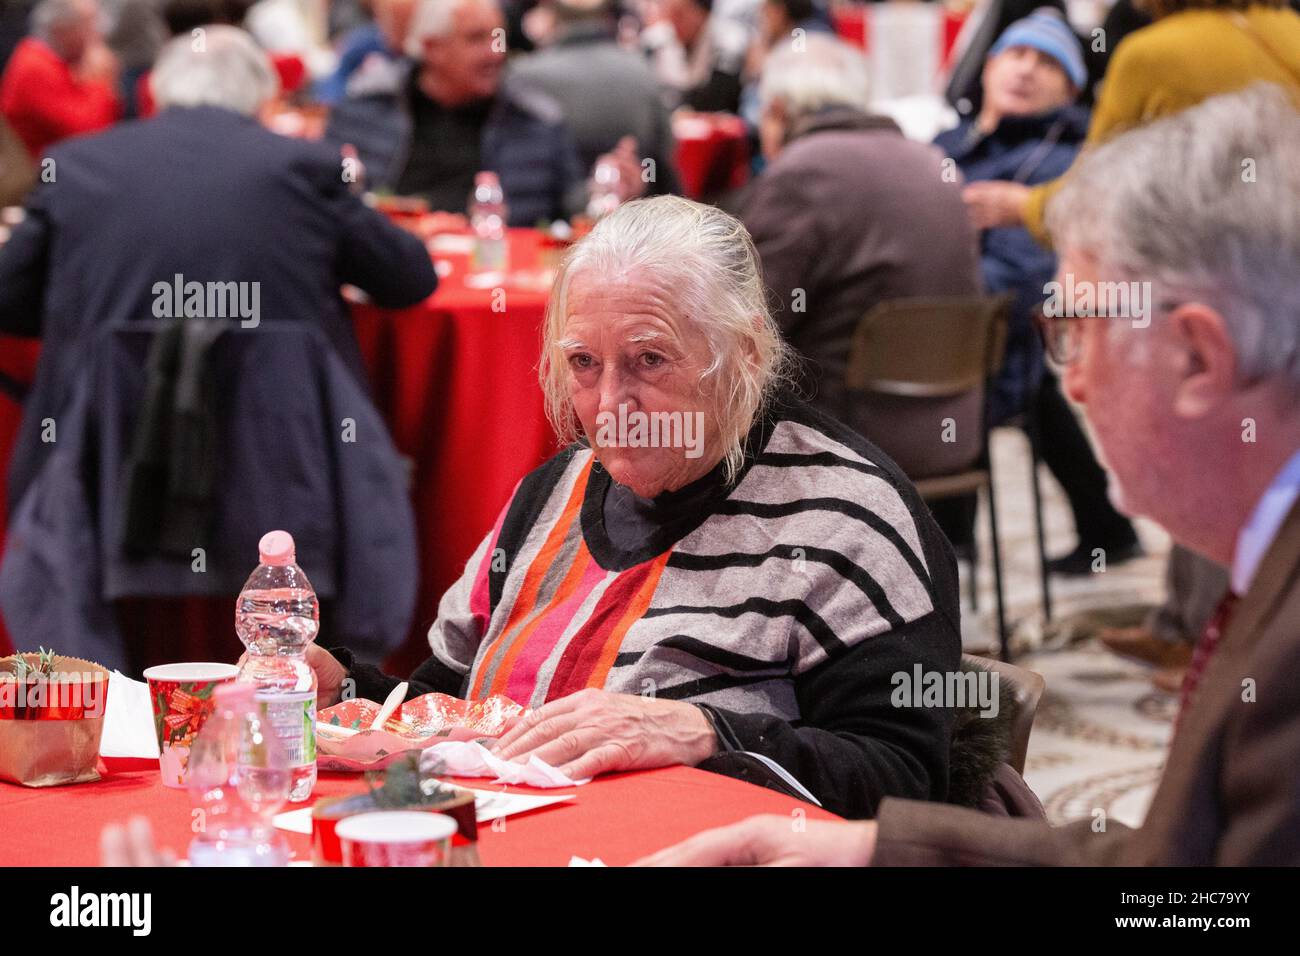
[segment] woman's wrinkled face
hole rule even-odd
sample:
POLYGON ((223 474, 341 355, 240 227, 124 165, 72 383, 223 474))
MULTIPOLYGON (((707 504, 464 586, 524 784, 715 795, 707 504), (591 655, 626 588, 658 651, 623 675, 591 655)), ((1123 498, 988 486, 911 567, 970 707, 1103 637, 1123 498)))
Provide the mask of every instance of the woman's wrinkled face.
POLYGON ((646 499, 684 486, 708 473, 722 457, 717 440, 717 425, 700 382, 711 360, 706 338, 689 317, 681 315, 668 291, 644 274, 630 273, 610 279, 580 272, 570 277, 566 305, 566 319, 559 341, 574 409, 597 458, 613 479, 646 499))

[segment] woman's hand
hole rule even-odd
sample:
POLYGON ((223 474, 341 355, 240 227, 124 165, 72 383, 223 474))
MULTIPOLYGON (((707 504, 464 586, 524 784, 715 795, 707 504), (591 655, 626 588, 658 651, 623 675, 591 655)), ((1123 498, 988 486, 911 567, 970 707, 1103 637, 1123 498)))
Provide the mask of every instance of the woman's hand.
MULTIPOLYGON (((343 682, 347 679, 348 672, 338 660, 327 650, 314 644, 309 644, 305 652, 305 660, 315 673, 317 681, 317 710, 331 706, 340 701, 343 682)), ((247 659, 246 651, 236 663, 242 671, 247 659)))
POLYGON ((973 225, 978 229, 984 229, 1022 225, 1024 221, 1024 212, 1031 189, 1023 184, 1003 181, 990 180, 971 183, 963 189, 962 197, 973 225))
POLYGON ((695 765, 717 752, 717 739, 711 725, 700 709, 687 703, 587 689, 545 705, 529 713, 498 741, 493 752, 504 759, 525 760, 534 755, 576 780, 605 773, 677 765, 695 765))
POLYGON ((307 662, 315 672, 318 686, 317 693, 317 709, 331 706, 339 702, 341 695, 341 688, 348 675, 347 671, 337 659, 327 650, 312 643, 306 649, 305 657, 307 662))
POLYGON ((876 844, 877 824, 873 821, 855 822, 801 821, 797 826, 793 817, 766 815, 749 818, 737 824, 703 832, 637 862, 638 866, 863 866, 870 865, 876 844))

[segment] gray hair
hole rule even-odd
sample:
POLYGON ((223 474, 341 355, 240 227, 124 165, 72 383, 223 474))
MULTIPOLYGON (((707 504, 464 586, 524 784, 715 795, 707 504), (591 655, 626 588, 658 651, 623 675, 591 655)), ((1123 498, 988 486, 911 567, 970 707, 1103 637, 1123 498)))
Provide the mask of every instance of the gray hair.
POLYGON ((1257 84, 1244 91, 1213 97, 1190 109, 1118 137, 1082 156, 1047 209, 1047 224, 1058 249, 1071 249, 1094 260, 1106 275, 1154 283, 1161 299, 1202 302, 1222 313, 1235 346, 1242 382, 1284 376, 1300 387, 1300 163, 1300 112, 1295 101, 1279 86, 1257 84))
POLYGON ((191 34, 180 34, 165 45, 153 69, 150 80, 154 96, 160 108, 168 106, 217 106, 251 116, 278 91, 278 78, 265 52, 241 29, 226 25, 208 25, 195 29, 202 30, 201 40, 191 34))
POLYGON ((423 57, 423 46, 426 39, 447 36, 452 30, 454 13, 461 6, 467 4, 500 8, 499 0, 419 0, 405 44, 405 52, 408 57, 419 60, 423 57))
POLYGON ((567 319, 567 292, 574 274, 589 272, 609 278, 633 269, 645 270, 672 293, 680 313, 705 335, 711 358, 699 384, 719 424, 728 481, 733 480, 743 462, 745 437, 777 387, 788 380, 793 356, 769 311, 754 244, 741 222, 719 209, 674 196, 665 195, 625 203, 601 220, 593 230, 572 248, 561 265, 546 312, 539 375, 549 418, 562 442, 576 441, 580 432, 568 390, 568 367, 561 344, 567 319))
POLYGON ((76 21, 79 17, 80 0, 41 0, 31 12, 29 23, 31 34, 48 44, 51 40, 53 30, 58 26, 76 21))
POLYGON ((830 106, 846 106, 866 111, 870 104, 870 80, 866 57, 856 49, 829 36, 814 33, 781 43, 769 56, 764 65, 760 82, 760 100, 764 110, 776 100, 782 101, 788 119, 795 119, 830 106))

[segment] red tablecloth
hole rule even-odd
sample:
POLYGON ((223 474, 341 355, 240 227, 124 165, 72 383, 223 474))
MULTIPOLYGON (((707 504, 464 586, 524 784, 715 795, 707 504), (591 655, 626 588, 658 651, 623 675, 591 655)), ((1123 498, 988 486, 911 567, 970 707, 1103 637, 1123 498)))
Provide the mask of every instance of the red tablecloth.
MULTIPOLYGON (((809 804, 745 783, 683 766, 600 778, 582 787, 551 791, 511 788, 520 792, 575 793, 575 800, 506 819, 504 829, 480 827, 480 857, 487 866, 565 866, 573 855, 621 866, 700 831, 764 812, 789 816, 798 809, 811 819, 837 819, 834 815, 809 804)), ((163 787, 156 761, 108 760, 104 779, 95 783, 32 790, 0 781, 0 866, 44 865, 81 866, 98 863, 98 836, 104 825, 142 813, 150 818, 158 843, 183 855, 191 838, 191 806, 187 792, 163 787)), ((312 799, 364 791, 364 785, 356 775, 321 774, 312 799)), ((297 860, 310 860, 310 839, 305 835, 284 833, 297 860)), ((460 781, 469 786, 491 789, 489 780, 460 781)))
POLYGON ((677 113, 673 119, 673 130, 676 143, 676 161, 683 195, 693 199, 705 200, 744 185, 748 181, 750 156, 748 134, 743 121, 738 116, 722 113, 677 113))
POLYGON ((378 403, 400 451, 414 460, 413 492, 421 554, 420 597, 408 645, 388 661, 393 673, 407 673, 428 656, 427 627, 436 617, 437 604, 495 520, 520 478, 556 451, 555 435, 546 419, 537 374, 542 322, 547 294, 534 284, 539 263, 539 234, 533 230, 511 230, 510 271, 526 282, 502 285, 502 292, 466 286, 468 260, 461 255, 434 253, 445 274, 435 295, 422 305, 396 313, 362 305, 355 309, 356 328, 378 403))

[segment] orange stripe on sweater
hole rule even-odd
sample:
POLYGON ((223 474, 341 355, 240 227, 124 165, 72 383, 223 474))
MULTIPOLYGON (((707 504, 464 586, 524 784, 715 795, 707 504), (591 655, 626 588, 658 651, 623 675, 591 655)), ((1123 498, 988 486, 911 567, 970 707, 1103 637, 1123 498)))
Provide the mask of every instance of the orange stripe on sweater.
MULTIPOLYGON (((563 544, 575 519, 580 512, 594 455, 575 479, 574 485, 564 509, 552 528, 542 548, 530 564, 518 597, 513 604, 506 623, 500 634, 484 652, 478 674, 469 694, 469 699, 481 699, 484 676, 491 668, 488 663, 508 645, 512 632, 525 620, 533 615, 541 583, 563 544)), ((584 555, 590 560, 584 544, 579 550, 573 565, 582 564, 584 555)), ((509 658, 497 668, 498 675, 508 670, 509 658)), ((565 577, 566 584, 573 575, 573 566, 565 577)), ((501 681, 493 681, 494 688, 501 681)))

